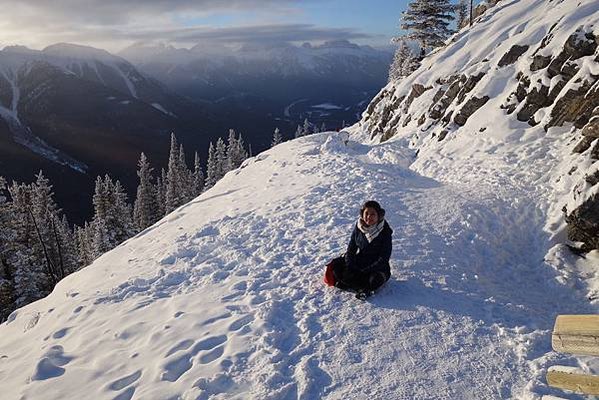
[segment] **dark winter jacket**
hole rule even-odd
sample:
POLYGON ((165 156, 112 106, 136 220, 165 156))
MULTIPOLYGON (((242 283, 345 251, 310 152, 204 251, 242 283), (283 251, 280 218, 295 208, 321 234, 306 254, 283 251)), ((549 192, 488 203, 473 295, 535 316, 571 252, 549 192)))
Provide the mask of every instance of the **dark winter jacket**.
POLYGON ((365 272, 375 272, 380 271, 390 276, 390 267, 389 262, 392 251, 392 235, 393 231, 385 220, 383 229, 379 235, 369 244, 364 233, 356 225, 350 239, 345 256, 346 265, 351 269, 356 269, 365 272))

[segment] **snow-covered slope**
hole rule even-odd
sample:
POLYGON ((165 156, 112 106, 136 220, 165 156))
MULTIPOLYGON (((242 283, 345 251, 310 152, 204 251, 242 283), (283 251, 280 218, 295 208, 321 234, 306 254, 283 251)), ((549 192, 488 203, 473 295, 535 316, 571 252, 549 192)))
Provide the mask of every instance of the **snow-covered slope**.
MULTIPOLYGON (((460 178, 485 174, 487 179, 498 181, 497 177, 488 174, 487 168, 480 168, 481 160, 505 166, 506 175, 521 185, 551 187, 555 196, 550 202, 552 225, 547 227, 564 240, 566 226, 562 208, 571 222, 576 216, 575 209, 595 195, 595 211, 599 206, 599 174, 596 161, 599 157, 599 61, 599 1, 532 0, 512 1, 503 0, 480 17, 471 28, 465 28, 455 35, 446 46, 424 60, 421 67, 410 76, 386 86, 368 107, 361 122, 352 131, 366 140, 406 139, 411 148, 419 149, 420 159, 413 167, 418 171, 442 177, 441 170, 464 168, 460 178), (537 181, 529 181, 539 167, 548 172, 537 181), (548 152, 547 142, 558 141, 558 152, 548 152)), ((572 224, 567 228, 574 239, 586 242, 585 248, 598 248, 599 243, 595 237, 599 231, 599 219, 590 212, 579 225, 595 227, 582 235, 575 232, 582 229, 572 224)))
MULTIPOLYGON (((228 174, 216 186, 87 267, 61 281, 50 296, 14 312, 0 328, 0 381, 5 399, 124 399, 291 398, 459 399, 535 398, 541 394, 558 393, 544 385, 544 369, 562 357, 550 351, 550 332, 555 314, 568 311, 597 311, 562 276, 572 264, 566 253, 556 252, 562 271, 558 272, 543 261, 548 245, 543 206, 526 198, 526 192, 515 186, 498 187, 483 180, 443 183, 408 170, 415 156, 399 141, 369 146, 350 141, 345 145, 343 134, 325 133, 286 142, 247 161, 241 169, 228 174), (322 283, 323 264, 343 251, 361 202, 372 197, 382 202, 394 231, 392 262, 393 278, 369 302, 360 302, 351 295, 328 288, 322 283)), ((562 362, 574 364, 578 361, 566 357, 562 362)))

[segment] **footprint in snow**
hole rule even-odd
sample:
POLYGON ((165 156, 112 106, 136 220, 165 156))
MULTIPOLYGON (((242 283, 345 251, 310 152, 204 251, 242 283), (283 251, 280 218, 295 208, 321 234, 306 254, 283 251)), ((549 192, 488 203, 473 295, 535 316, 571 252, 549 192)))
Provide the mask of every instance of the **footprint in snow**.
POLYGON ((211 362, 221 357, 224 351, 224 346, 218 347, 219 346, 227 341, 227 335, 221 335, 219 336, 212 336, 197 342, 190 351, 180 356, 169 362, 164 366, 164 370, 161 376, 161 380, 166 381, 175 382, 186 372, 193 366, 193 358, 202 351, 208 351, 200 357, 200 363, 204 363, 211 362))

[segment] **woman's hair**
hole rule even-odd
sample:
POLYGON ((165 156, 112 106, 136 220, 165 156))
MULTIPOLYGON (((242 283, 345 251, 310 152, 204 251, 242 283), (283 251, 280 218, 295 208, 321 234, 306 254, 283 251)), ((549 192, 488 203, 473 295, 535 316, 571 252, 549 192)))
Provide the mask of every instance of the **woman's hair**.
POLYGON ((360 217, 362 217, 364 212, 366 208, 370 208, 374 209, 377 213, 379 217, 379 221, 383 219, 385 215, 385 210, 381 207, 379 203, 373 200, 370 200, 365 202, 362 206, 360 210, 360 217))

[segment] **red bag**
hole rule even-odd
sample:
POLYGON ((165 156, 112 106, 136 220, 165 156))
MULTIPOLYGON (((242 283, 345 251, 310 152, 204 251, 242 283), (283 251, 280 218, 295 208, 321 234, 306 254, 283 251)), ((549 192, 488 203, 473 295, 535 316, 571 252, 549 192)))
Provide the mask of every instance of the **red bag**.
POLYGON ((330 263, 326 265, 326 269, 324 277, 324 283, 329 286, 334 286, 335 284, 335 278, 333 270, 333 262, 330 262, 330 263))

